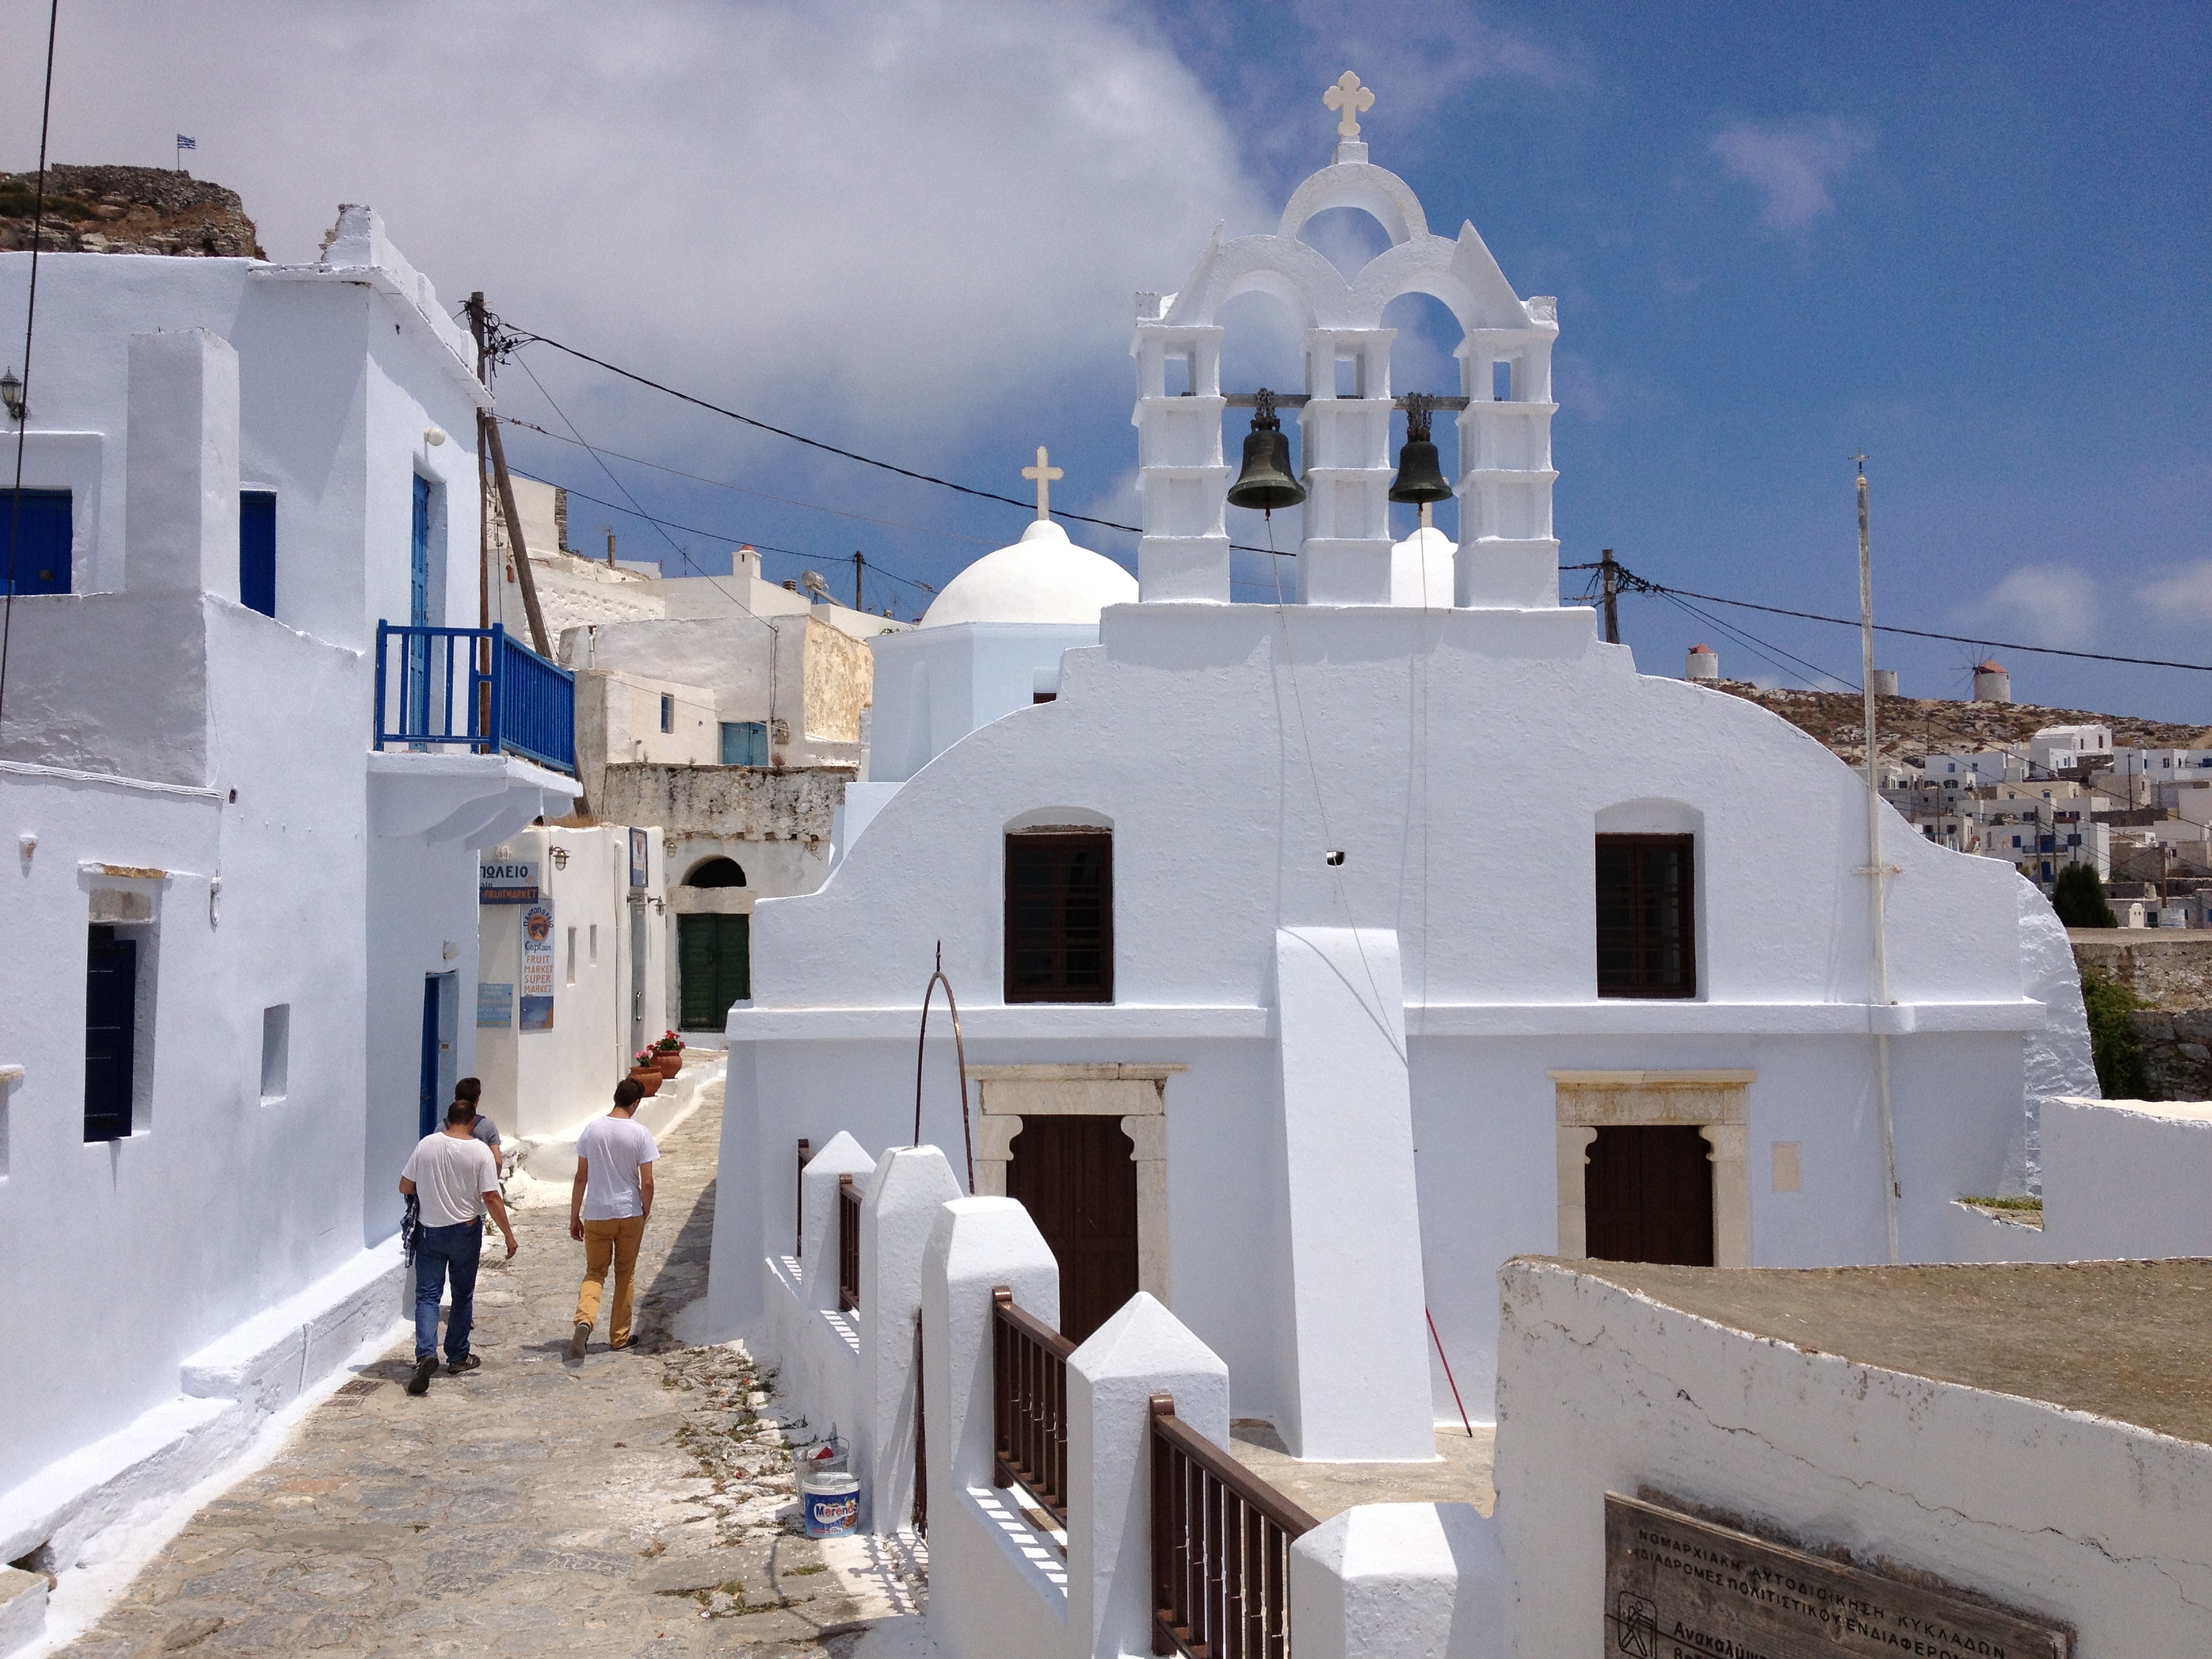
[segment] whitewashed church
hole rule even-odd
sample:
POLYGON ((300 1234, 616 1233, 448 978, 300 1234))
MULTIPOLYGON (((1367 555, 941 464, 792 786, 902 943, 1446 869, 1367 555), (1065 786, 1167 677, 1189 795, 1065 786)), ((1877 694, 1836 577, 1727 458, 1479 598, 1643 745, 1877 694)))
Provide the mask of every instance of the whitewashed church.
POLYGON ((1227 1362, 1235 1415, 1271 1419, 1294 1454, 1331 1460, 1425 1460, 1453 1404, 1440 1355, 1480 1419, 1493 1409, 1500 1262, 1520 1252, 1737 1266, 1987 1259, 2004 1252, 1957 1200, 2021 1179, 2042 1097, 2095 1093, 2071 957, 2047 903, 2008 867, 1932 846, 1884 807, 1873 848, 1863 780, 1797 729, 1746 702, 1639 670, 1559 594, 1551 441, 1555 301, 1518 295, 1471 224, 1440 236, 1407 183, 1369 159, 1348 108, 1333 161, 1296 188, 1273 234, 1213 240, 1173 294, 1138 295, 1133 347, 1144 530, 1136 582, 1046 520, 955 581, 915 632, 878 641, 869 781, 849 794, 834 874, 817 893, 758 904, 753 997, 735 1007, 711 1295, 725 1328, 756 1327, 790 1285, 797 1144, 848 1132, 874 1156, 915 1139, 917 1015, 938 955, 959 1000, 974 1115, 966 1128, 941 995, 921 1091, 920 1131, 975 1193, 1021 1197, 1060 1262, 1062 1331, 1083 1338, 1142 1288, 1227 1362), (1304 330, 1295 483, 1304 491, 1294 604, 1232 603, 1226 504, 1255 387, 1223 384, 1224 306, 1253 290, 1273 296, 1304 330), (1434 296, 1458 323, 1461 383, 1435 416, 1455 421, 1461 539, 1389 534, 1394 444, 1407 394, 1449 389, 1394 386, 1386 306, 1409 292, 1434 296), (1318 213, 1348 206, 1374 216, 1391 245, 1349 281, 1300 234, 1318 213))

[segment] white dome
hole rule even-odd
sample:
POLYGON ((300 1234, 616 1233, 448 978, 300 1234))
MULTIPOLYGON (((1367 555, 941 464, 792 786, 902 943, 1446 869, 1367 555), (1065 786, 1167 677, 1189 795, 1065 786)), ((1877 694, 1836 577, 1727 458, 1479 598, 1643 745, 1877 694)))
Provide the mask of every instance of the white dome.
POLYGON ((934 599, 920 623, 926 628, 966 623, 1097 624, 1104 606, 1139 600, 1139 584, 1124 568, 1102 556, 1073 544, 1056 522, 1041 520, 1030 526, 1018 543, 988 554, 962 571, 934 599))

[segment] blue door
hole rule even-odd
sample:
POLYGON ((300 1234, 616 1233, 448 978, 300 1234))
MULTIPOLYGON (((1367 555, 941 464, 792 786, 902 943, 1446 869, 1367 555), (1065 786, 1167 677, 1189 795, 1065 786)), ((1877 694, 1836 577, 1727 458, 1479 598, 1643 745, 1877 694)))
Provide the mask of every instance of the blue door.
MULTIPOLYGON (((419 475, 414 476, 410 558, 410 625, 420 629, 428 623, 431 483, 419 475)), ((407 644, 404 708, 407 729, 410 733, 424 734, 428 732, 430 681, 429 641, 426 635, 411 636, 407 644)))
POLYGON ((419 1135, 426 1136, 434 1132, 440 1114, 440 1075, 441 975, 429 975, 426 976, 421 1036, 419 1135))
POLYGON ((240 499, 240 598, 243 605, 273 618, 276 615, 276 495, 271 491, 242 491, 240 499))
POLYGON ((0 593, 12 589, 17 594, 64 593, 71 591, 71 495, 68 490, 0 490, 0 593))

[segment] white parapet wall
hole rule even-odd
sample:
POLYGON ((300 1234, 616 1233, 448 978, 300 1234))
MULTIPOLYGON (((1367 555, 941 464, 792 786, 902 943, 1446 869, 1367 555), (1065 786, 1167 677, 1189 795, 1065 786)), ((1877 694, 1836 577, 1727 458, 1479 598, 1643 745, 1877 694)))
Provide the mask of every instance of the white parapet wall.
POLYGON ((2045 1102, 2042 1116, 2044 1250, 2051 1261, 2212 1255, 2212 1103, 2100 1100, 2066 1097, 2045 1102))

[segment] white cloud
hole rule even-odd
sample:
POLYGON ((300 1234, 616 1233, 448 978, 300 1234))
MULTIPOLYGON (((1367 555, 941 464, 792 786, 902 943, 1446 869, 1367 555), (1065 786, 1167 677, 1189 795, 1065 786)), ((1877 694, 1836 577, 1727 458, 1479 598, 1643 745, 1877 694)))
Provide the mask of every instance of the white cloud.
POLYGON ((2025 642, 2079 648, 2092 643, 2097 634, 2100 606, 2098 584, 2087 574, 2070 566, 2049 564, 2021 567, 2008 574, 1972 610, 1970 617, 2024 633, 2025 642))
POLYGON ((1875 143, 1874 131, 1865 125, 1834 118, 1806 118, 1780 123, 1738 122, 1713 137, 1710 147, 1732 176, 1752 185, 1763 197, 1762 216, 1768 226, 1781 231, 1802 231, 1816 220, 1837 211, 1831 188, 1875 143))
POLYGON ((2199 561, 2142 585, 2137 591, 2137 598, 2161 623, 2212 623, 2212 560, 2199 561))
MULTIPOLYGON (((273 258, 309 259, 342 200, 374 204, 398 246, 454 301, 477 287, 508 319, 763 415, 925 463, 951 453, 1007 396, 1127 376, 1133 292, 1176 285, 1218 220, 1265 217, 1217 104, 1138 14, 1116 8, 950 0, 894 7, 768 0, 750 3, 300 3, 240 0, 216 8, 121 0, 64 11, 56 82, 53 159, 167 165, 173 131, 196 137, 195 170, 240 190, 273 258)), ((0 159, 21 167, 35 155, 42 9, 12 8, 0 24, 0 159)), ((592 392, 592 421, 635 442, 681 416, 613 391, 592 392)))

